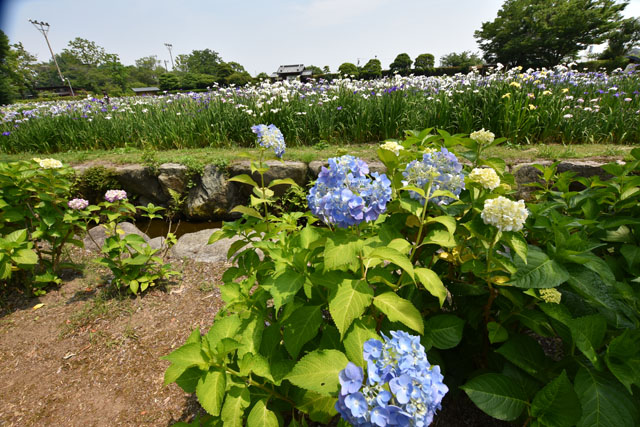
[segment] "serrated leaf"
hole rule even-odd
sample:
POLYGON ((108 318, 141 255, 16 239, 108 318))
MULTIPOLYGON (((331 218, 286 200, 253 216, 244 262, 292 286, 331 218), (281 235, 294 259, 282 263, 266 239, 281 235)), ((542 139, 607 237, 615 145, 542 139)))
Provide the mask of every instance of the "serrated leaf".
POLYGON ((582 412, 580 403, 572 385, 568 378, 566 371, 562 371, 562 373, 539 391, 535 396, 532 402, 531 412, 533 416, 538 418, 542 425, 552 427, 570 427, 575 425, 580 418, 582 412))
MULTIPOLYGON (((263 217, 256 209, 249 207, 241 205, 239 205, 230 210, 231 213, 235 212, 243 214, 252 217, 260 219, 263 219, 263 217)), ((209 244, 213 243, 214 242, 210 241, 209 244)))
POLYGON ((201 345, 198 343, 189 343, 177 349, 168 355, 163 357, 164 359, 181 366, 185 367, 185 369, 192 366, 197 366, 205 370, 208 366, 205 357, 201 350, 201 345))
POLYGON ((607 349, 606 358, 606 363, 610 370, 616 377, 627 389, 631 393, 633 383, 640 388, 640 329, 631 330, 627 329, 619 336, 612 340, 607 349))
POLYGON ((358 319, 352 323, 350 330, 347 333, 343 342, 348 359, 360 367, 365 367, 363 355, 363 344, 370 339, 376 339, 380 340, 380 338, 373 327, 367 327, 363 320, 358 319))
POLYGON ((421 244, 434 244, 442 247, 451 248, 457 246, 453 235, 447 230, 430 230, 426 235, 424 239, 421 244))
POLYGON ((512 363, 522 369, 526 372, 534 376, 547 365, 547 361, 543 350, 536 340, 526 335, 518 334, 520 335, 514 335, 496 351, 512 363))
POLYGON ((324 256, 325 271, 338 270, 345 268, 355 269, 359 268, 359 256, 362 246, 362 241, 353 236, 347 234, 342 230, 337 230, 328 237, 325 245, 324 256))
POLYGON ((217 416, 220 414, 226 387, 226 374, 222 371, 214 370, 210 370, 198 380, 196 388, 196 395, 200 404, 210 415, 217 416))
POLYGON ((227 180, 229 181, 242 183, 250 185, 254 187, 259 187, 259 186, 249 175, 245 174, 240 174, 242 175, 237 175, 232 177, 227 180))
POLYGON ((221 418, 225 426, 238 427, 242 427, 245 409, 249 407, 250 403, 250 393, 248 388, 233 386, 227 393, 221 412, 221 418))
POLYGON ((191 367, 186 370, 175 380, 176 384, 182 388, 185 392, 190 393, 195 393, 196 389, 199 379, 206 373, 200 369, 196 367, 191 367))
POLYGON ((464 320, 461 319, 454 315, 448 314, 443 314, 430 317, 426 322, 426 334, 435 348, 442 349, 449 349, 458 345, 462 339, 464 326, 464 320))
POLYGON ((556 287, 568 280, 570 276, 566 269, 562 265, 551 259, 540 249, 534 246, 528 246, 527 260, 526 264, 518 258, 513 259, 517 269, 516 273, 512 275, 511 280, 508 284, 519 288, 523 288, 527 289, 534 288, 538 289, 543 288, 551 288, 556 287))
POLYGON ((267 408, 265 399, 260 399, 262 400, 257 401, 250 412, 248 417, 247 424, 248 427, 278 427, 279 425, 277 418, 274 412, 267 408))
POLYGON ((526 265, 527 263, 528 246, 522 234, 515 232, 502 232, 502 238, 507 244, 526 265))
POLYGON ((364 265, 368 266, 367 261, 370 259, 378 259, 388 261, 396 265, 404 270, 412 279, 414 276, 414 272, 413 265, 407 256, 400 252, 390 247, 378 247, 371 251, 368 255, 364 265))
POLYGON ((21 265, 34 265, 38 263, 38 256, 33 250, 29 249, 20 249, 15 252, 15 254, 11 256, 12 261, 16 264, 21 265))
POLYGON ((329 298, 329 308, 332 318, 340 332, 341 340, 354 319, 359 318, 370 305, 373 299, 373 291, 367 283, 363 281, 349 280, 343 280, 331 294, 329 298))
POLYGON ((424 325, 422 317, 420 313, 411 302, 400 297, 393 292, 387 292, 374 297, 373 304, 388 317, 391 322, 400 322, 422 335, 424 332, 424 325))
POLYGON ((448 232, 452 235, 454 234, 457 227, 457 223, 455 218, 447 215, 435 217, 429 217, 426 222, 427 224, 434 223, 439 223, 445 226, 448 232))
POLYGON ((414 273, 418 280, 425 288, 429 293, 438 299, 441 307, 442 307, 447 297, 447 290, 438 275, 433 271, 429 269, 420 267, 419 268, 415 268, 414 273))
POLYGON ((580 427, 633 427, 638 425, 640 416, 638 408, 632 397, 614 377, 605 372, 601 373, 585 367, 580 367, 574 381, 574 388, 582 407, 582 416, 576 425, 580 427))
POLYGON ((334 397, 320 394, 306 390, 303 394, 297 401, 296 408, 301 411, 309 415, 309 418, 313 421, 324 424, 328 424, 331 419, 338 413, 335 408, 336 398, 334 397))
POLYGON ((340 371, 346 367, 348 360, 342 352, 335 350, 317 350, 306 355, 296 363, 293 369, 285 378, 295 385, 304 389, 309 390, 325 395, 332 395, 338 392, 339 386, 339 381, 338 376, 340 371))
POLYGON ((305 276, 288 267, 284 272, 266 281, 263 286, 272 295, 274 302, 274 306, 277 312, 280 307, 291 301, 296 294, 302 287, 305 282, 305 276))
POLYGON ((315 306, 303 306, 295 310, 286 320, 283 325, 284 329, 284 344, 287 350, 293 359, 297 359, 300 351, 304 345, 316 336, 322 323, 322 304, 315 306))
POLYGON ((473 402, 482 410, 489 415, 495 418, 506 421, 512 421, 518 418, 527 405, 527 398, 524 392, 516 381, 504 375, 492 373, 478 376, 472 379, 461 387, 473 402))
POLYGON ((231 316, 218 316, 205 336, 205 340, 211 352, 215 352, 219 342, 226 338, 235 339, 242 322, 236 314, 231 316))
POLYGON ((501 324, 494 322, 490 322, 487 324, 487 328, 489 340, 492 344, 506 341, 508 339, 509 335, 507 331, 501 324))
POLYGON ((606 319, 601 315, 597 314, 576 318, 569 322, 569 327, 574 341, 576 345, 580 350, 594 365, 598 366, 598 351, 604 338, 607 328, 606 319))

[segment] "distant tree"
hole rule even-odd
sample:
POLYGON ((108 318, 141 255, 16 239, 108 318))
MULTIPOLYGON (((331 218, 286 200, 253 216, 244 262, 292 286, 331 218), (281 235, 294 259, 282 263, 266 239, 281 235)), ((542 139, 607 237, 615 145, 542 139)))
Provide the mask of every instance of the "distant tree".
POLYGON ((269 79, 269 75, 263 72, 261 72, 253 79, 257 81, 263 80, 267 80, 269 79))
POLYGON ((246 72, 235 72, 226 78, 226 83, 230 85, 233 84, 237 86, 243 86, 250 82, 252 80, 250 75, 246 72))
POLYGON ((330 67, 327 65, 325 65, 322 70, 324 72, 322 73, 329 74, 330 72, 330 67))
POLYGON ((240 64, 236 62, 230 61, 231 62, 227 62, 233 71, 234 72, 238 73, 242 73, 246 72, 245 68, 240 64))
POLYGON ((186 54, 180 54, 175 57, 174 66, 175 70, 182 72, 187 72, 189 71, 188 66, 188 62, 190 55, 186 54))
POLYGON ((417 70, 421 70, 421 71, 433 68, 435 61, 434 55, 428 53, 424 53, 419 55, 415 60, 414 67, 417 70))
POLYGON ((202 50, 193 50, 186 60, 187 71, 191 73, 195 73, 213 75, 217 75, 218 67, 222 61, 218 53, 209 49, 202 50))
POLYGON ((622 20, 621 13, 627 5, 627 0, 619 3, 614 0, 506 0, 494 21, 482 23, 481 30, 475 31, 475 36, 488 62, 498 62, 508 65, 539 66, 553 66, 564 60, 576 57, 577 53, 591 44, 598 44, 606 40, 611 31, 619 25, 622 20))
POLYGON ((178 76, 172 73, 165 73, 158 76, 159 83, 159 88, 162 90, 172 90, 179 89, 180 85, 180 80, 178 76))
POLYGON ((135 66, 128 67, 131 83, 135 82, 140 83, 145 86, 152 86, 158 84, 158 76, 165 72, 164 68, 158 66, 160 61, 158 61, 156 55, 143 57, 135 60, 135 66))
POLYGON ((374 78, 381 77, 382 71, 381 62, 377 59, 370 59, 365 65, 360 72, 360 76, 364 78, 374 78))
POLYGON ((411 69, 412 61, 407 53, 400 53, 390 65, 390 70, 397 72, 407 72, 411 69))
POLYGON ((216 76, 218 82, 222 84, 227 84, 227 83, 226 79, 230 76, 235 72, 231 64, 229 63, 223 63, 225 62, 218 64, 216 76))
POLYGON ((106 60, 106 53, 105 49, 97 45, 92 41, 78 37, 68 43, 68 48, 63 49, 62 54, 65 54, 74 59, 80 64, 97 66, 103 64, 106 60))
POLYGON ((614 30, 609 34, 607 47, 600 56, 599 59, 613 59, 625 55, 636 43, 640 42, 640 18, 630 18, 622 21, 619 27, 614 30))
POLYGON ((338 69, 338 73, 342 76, 355 76, 356 78, 359 76, 359 72, 358 68, 355 64, 346 62, 346 63, 341 64, 338 69))
POLYGON ((8 104, 12 102, 15 96, 15 93, 11 85, 12 78, 10 69, 7 64, 7 60, 10 54, 9 40, 5 33, 0 29, 0 105, 8 104))
POLYGON ((312 75, 319 75, 323 74, 323 73, 322 69, 318 67, 313 65, 308 65, 310 66, 305 66, 305 70, 310 70, 312 71, 312 75))
POLYGON ((440 60, 441 66, 446 67, 469 67, 482 64, 483 60, 476 54, 469 51, 464 51, 460 53, 453 52, 443 56, 440 60))
POLYGON ((32 91, 35 85, 36 75, 35 64, 36 66, 36 57, 25 50, 22 44, 19 42, 10 46, 10 50, 6 60, 8 69, 10 70, 12 80, 11 84, 23 99, 28 94, 32 93, 32 91))

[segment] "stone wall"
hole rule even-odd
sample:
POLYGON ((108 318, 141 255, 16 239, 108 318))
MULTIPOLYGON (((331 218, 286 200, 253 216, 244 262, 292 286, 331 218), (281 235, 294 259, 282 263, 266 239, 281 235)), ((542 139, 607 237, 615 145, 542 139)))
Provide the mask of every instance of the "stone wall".
MULTIPOLYGON (((205 166, 202 175, 189 179, 186 166, 174 163, 161 164, 156 170, 140 165, 128 165, 113 168, 121 187, 139 204, 145 205, 150 202, 157 205, 167 207, 172 197, 171 190, 185 199, 182 212, 187 220, 226 220, 236 217, 230 211, 239 204, 248 204, 251 187, 245 184, 229 181, 230 177, 242 174, 250 175, 250 162, 234 163, 223 169, 213 165, 205 166)), ((311 181, 315 180, 324 163, 319 161, 314 161, 310 163, 269 161, 270 170, 265 174, 265 185, 276 179, 291 178, 299 185, 304 187, 311 181)), ((540 171, 533 167, 533 162, 509 166, 508 171, 514 174, 518 187, 517 197, 526 199, 533 189, 525 184, 540 180, 540 171)), ((603 163, 588 161, 566 161, 558 165, 558 172, 573 171, 579 176, 588 176, 599 175, 603 179, 609 177, 601 167, 603 163)), ((369 162, 370 171, 385 172, 384 164, 377 162, 369 162)), ((277 196, 286 191, 287 185, 273 187, 277 196)), ((82 174, 87 166, 76 167, 78 173, 82 174)), ((256 172, 252 177, 259 183, 259 176, 256 172)), ((551 163, 542 161, 536 164, 547 165, 551 163)))

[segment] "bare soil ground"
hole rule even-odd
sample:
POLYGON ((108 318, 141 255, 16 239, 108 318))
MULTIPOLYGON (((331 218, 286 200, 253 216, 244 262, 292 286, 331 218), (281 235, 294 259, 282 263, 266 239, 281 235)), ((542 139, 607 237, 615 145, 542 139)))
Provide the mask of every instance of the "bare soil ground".
POLYGON ((154 289, 139 298, 115 295, 104 283, 106 272, 90 262, 88 252, 75 254, 86 261, 85 276, 70 277, 59 287, 36 299, 15 294, 0 312, 0 426, 85 426, 144 425, 162 426, 189 419, 201 411, 196 399, 185 393, 176 385, 163 386, 163 374, 169 363, 160 358, 183 344, 192 329, 199 325, 202 330, 207 330, 221 305, 217 283, 225 268, 224 264, 206 264, 189 261, 173 260, 172 265, 183 272, 183 278, 161 289, 154 289))
MULTIPOLYGON (((107 283, 107 271, 91 262, 93 254, 77 248, 70 255, 72 260, 84 266, 84 275, 70 272, 59 287, 38 298, 22 295, 13 290, 4 306, 0 306, 0 426, 169 426, 179 421, 189 421, 203 412, 194 395, 184 393, 176 384, 163 386, 164 371, 170 363, 160 359, 183 343, 194 328, 199 326, 203 332, 208 329, 222 304, 218 288, 221 276, 228 265, 200 263, 187 260, 171 260, 173 267, 182 272, 182 277, 161 288, 154 288, 140 297, 117 295, 107 283)), ((439 427, 500 426, 505 424, 484 415, 463 394, 445 399, 442 413, 437 416, 433 426, 439 427)))

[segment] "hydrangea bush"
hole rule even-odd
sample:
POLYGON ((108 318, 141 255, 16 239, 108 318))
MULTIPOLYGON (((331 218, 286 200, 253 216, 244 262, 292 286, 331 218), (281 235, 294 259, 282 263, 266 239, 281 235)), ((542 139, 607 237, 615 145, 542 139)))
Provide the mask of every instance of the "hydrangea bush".
MULTIPOLYGON (((335 157, 322 169, 308 197, 310 212, 291 212, 278 217, 269 214, 270 187, 263 182, 266 169, 261 161, 252 167, 254 175, 236 179, 254 188, 251 206, 235 208, 243 217, 222 227, 209 241, 237 237, 228 254, 235 263, 225 271, 220 291, 225 304, 206 333, 195 329, 183 345, 164 357, 171 363, 165 373, 165 383, 175 383, 196 396, 208 415, 198 421, 229 425, 300 425, 350 422, 356 425, 428 425, 437 414, 444 394, 457 400, 463 392, 488 416, 522 425, 593 425, 593 420, 614 420, 617 425, 632 426, 640 422, 637 397, 640 380, 633 371, 640 351, 640 324, 637 279, 640 269, 637 219, 640 215, 637 175, 640 160, 606 168, 616 179, 608 184, 596 178, 580 180, 588 197, 570 190, 571 176, 556 174, 552 167, 540 168, 543 181, 529 202, 516 201, 514 176, 506 172, 504 160, 484 157, 486 148, 504 141, 483 130, 472 137, 428 129, 409 133, 403 141, 385 141, 377 151, 387 173, 370 175, 366 162, 350 156, 335 157)), ((640 148, 631 152, 639 160, 640 148)))

